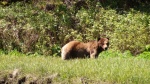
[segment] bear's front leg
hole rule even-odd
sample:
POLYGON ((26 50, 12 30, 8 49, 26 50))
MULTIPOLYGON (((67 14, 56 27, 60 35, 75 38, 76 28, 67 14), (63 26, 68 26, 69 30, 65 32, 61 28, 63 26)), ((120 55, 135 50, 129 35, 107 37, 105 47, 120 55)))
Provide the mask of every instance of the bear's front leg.
POLYGON ((91 50, 90 53, 90 58, 96 58, 97 51, 94 49, 95 50, 91 50))

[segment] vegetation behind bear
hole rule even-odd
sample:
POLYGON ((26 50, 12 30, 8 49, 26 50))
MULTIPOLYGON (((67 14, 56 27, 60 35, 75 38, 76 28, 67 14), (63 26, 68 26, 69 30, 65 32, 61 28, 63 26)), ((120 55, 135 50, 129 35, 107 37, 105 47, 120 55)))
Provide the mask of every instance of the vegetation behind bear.
MULTIPOLYGON (((20 52, 29 54, 34 53, 42 54, 47 55, 60 56, 60 50, 63 45, 75 39, 81 41, 86 42, 90 40, 94 40, 98 36, 105 36, 111 38, 110 43, 110 49, 117 50, 124 52, 124 51, 129 50, 132 54, 136 55, 143 52, 146 46, 150 44, 150 17, 149 12, 150 8, 149 1, 145 0, 142 2, 138 1, 139 4, 138 9, 133 5, 132 8, 124 7, 126 8, 118 7, 118 4, 125 3, 127 0, 119 2, 119 0, 115 2, 110 6, 104 2, 103 3, 98 1, 86 0, 82 3, 86 3, 82 6, 81 2, 70 0, 63 0, 67 2, 59 0, 56 1, 52 0, 48 1, 44 0, 43 1, 37 0, 31 0, 34 1, 30 3, 22 2, 14 2, 8 5, 4 5, 4 2, 10 1, 12 0, 2 0, 0 7, 0 49, 7 53, 12 50, 16 50, 20 52), (50 6, 54 6, 52 10, 48 10, 50 6), (80 8, 75 7, 78 4, 80 8)), ((126 3, 124 6, 128 6, 126 3)), ((111 1, 112 0, 106 0, 111 1)), ((99 0, 102 1, 104 0, 99 0)))

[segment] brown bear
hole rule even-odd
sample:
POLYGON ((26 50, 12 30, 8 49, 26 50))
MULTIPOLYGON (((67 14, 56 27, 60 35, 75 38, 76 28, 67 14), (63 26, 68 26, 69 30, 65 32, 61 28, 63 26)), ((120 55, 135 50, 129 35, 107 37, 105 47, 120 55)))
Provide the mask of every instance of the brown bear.
POLYGON ((92 41, 86 43, 78 41, 72 41, 63 46, 61 50, 61 56, 63 60, 77 58, 97 58, 100 52, 101 52, 108 49, 109 45, 109 39, 107 38, 98 38, 98 40, 92 41))

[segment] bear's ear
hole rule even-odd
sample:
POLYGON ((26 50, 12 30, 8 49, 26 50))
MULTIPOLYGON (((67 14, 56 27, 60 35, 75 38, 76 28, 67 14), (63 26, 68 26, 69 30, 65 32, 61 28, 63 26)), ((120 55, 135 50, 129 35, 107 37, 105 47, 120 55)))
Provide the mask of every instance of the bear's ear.
POLYGON ((96 40, 98 41, 102 38, 100 37, 96 40))

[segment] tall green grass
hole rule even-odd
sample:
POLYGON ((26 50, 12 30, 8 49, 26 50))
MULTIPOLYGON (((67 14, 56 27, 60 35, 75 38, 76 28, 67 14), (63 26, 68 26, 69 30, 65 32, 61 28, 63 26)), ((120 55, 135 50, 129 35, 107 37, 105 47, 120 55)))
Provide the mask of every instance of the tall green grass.
POLYGON ((92 82, 90 81, 97 81, 97 83, 104 82, 108 83, 109 84, 115 83, 128 84, 146 84, 150 83, 150 68, 149 63, 150 65, 150 60, 145 59, 141 59, 134 57, 109 57, 103 57, 102 55, 106 54, 107 53, 103 53, 100 55, 102 56, 97 59, 77 59, 65 61, 60 58, 61 57, 37 56, 32 55, 28 56, 16 55, 16 56, 12 54, 13 55, 1 55, 0 58, 0 71, 7 71, 16 69, 20 69, 22 74, 26 75, 29 74, 36 75, 34 76, 40 77, 47 76, 51 74, 55 74, 56 73, 60 75, 60 76, 55 79, 55 82, 66 83, 71 83, 75 82, 80 83, 82 78, 86 78, 91 84, 92 82))

